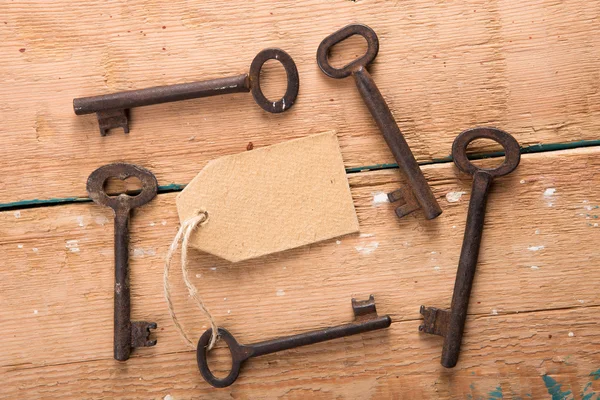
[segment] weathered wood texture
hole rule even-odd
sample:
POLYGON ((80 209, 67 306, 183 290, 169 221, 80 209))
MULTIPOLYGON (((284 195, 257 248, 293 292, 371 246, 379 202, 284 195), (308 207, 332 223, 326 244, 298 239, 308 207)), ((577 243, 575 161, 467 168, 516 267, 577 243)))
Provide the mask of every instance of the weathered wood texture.
MULTIPOLYGON (((217 390, 206 385, 196 369, 195 354, 186 347, 170 320, 162 293, 163 258, 178 225, 173 193, 164 195, 136 212, 132 221, 131 264, 133 318, 158 322, 157 347, 137 350, 126 364, 112 360, 113 233, 111 211, 91 203, 0 212, 0 253, 6 271, 0 284, 0 318, 5 332, 0 360, 3 398, 82 398, 208 398, 369 399, 394 398, 550 398, 550 394, 566 397, 600 393, 600 340, 597 317, 600 304, 597 273, 600 257, 594 245, 599 240, 600 148, 592 148, 526 155, 516 172, 497 181, 490 195, 482 249, 471 300, 463 349, 457 368, 448 371, 439 365, 442 338, 418 333, 420 305, 448 307, 454 282, 471 184, 470 177, 459 173, 451 162, 422 167, 445 213, 429 222, 417 214, 397 221, 390 204, 377 202, 377 195, 403 183, 397 170, 372 171, 349 175, 362 233, 234 265, 194 251, 190 260, 194 282, 218 321, 244 344, 341 323, 351 320, 350 297, 364 298, 374 293, 379 313, 392 315, 392 328, 251 360, 233 387, 217 390)), ((186 294, 178 270, 171 274, 176 309, 188 333, 197 339, 207 324, 186 294)), ((222 366, 226 357, 221 350, 216 360, 222 366)))
MULTIPOLYGON (((40 1, 5 1, 0 7, 0 46, 3 56, 0 68, 0 134, 3 140, 0 150, 0 204, 25 200, 85 196, 84 181, 94 168, 115 160, 137 163, 153 169, 162 185, 187 183, 205 162, 220 155, 243 151, 249 143, 263 146, 330 129, 337 129, 348 168, 394 162, 350 79, 339 81, 328 78, 316 66, 315 52, 322 38, 350 22, 368 23, 380 36, 380 51, 371 71, 417 158, 422 162, 447 157, 457 132, 476 125, 498 125, 513 134, 523 146, 598 139, 600 104, 600 24, 598 2, 541 0, 525 2, 504 1, 434 2, 421 0, 393 1, 211 2, 140 0, 136 1, 54 2, 40 1), (243 73, 259 49, 272 46, 283 48, 296 60, 302 84, 297 104, 285 114, 271 115, 259 108, 248 93, 133 109, 130 135, 114 131, 110 137, 100 137, 94 115, 75 117, 72 107, 72 98, 243 73)), ((346 59, 362 51, 359 39, 344 47, 346 59)), ((281 85, 268 93, 282 93, 281 85)))

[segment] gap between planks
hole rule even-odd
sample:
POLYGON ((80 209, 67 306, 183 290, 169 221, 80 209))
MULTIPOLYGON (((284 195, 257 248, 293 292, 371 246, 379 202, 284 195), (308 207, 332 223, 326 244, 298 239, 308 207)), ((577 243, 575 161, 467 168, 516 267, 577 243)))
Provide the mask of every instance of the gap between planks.
MULTIPOLYGON (((63 197, 65 198, 43 199, 33 199, 4 203, 0 203, 0 212, 34 208, 58 206, 92 201, 89 197, 63 197)), ((520 150, 522 156, 530 154, 544 153, 600 146, 600 140, 583 140, 569 143, 542 144, 523 147, 520 150)), ((388 164, 377 164, 366 166, 346 168, 346 173, 351 174, 390 169, 398 169, 397 163, 390 163, 388 164)), ((170 183, 170 184, 158 186, 158 194, 172 193, 182 191, 187 184, 170 183)), ((469 155, 468 159, 473 160, 497 158, 505 156, 503 151, 498 152, 469 155)), ((418 162, 419 166, 442 164, 448 163, 453 161, 451 154, 443 158, 418 162)))

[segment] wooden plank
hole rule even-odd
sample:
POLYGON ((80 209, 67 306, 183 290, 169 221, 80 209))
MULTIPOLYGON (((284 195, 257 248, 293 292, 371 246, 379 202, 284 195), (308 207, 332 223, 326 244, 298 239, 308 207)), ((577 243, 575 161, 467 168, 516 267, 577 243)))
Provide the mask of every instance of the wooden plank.
MULTIPOLYGON (((423 162, 448 157, 453 138, 463 129, 483 124, 496 125, 512 133, 523 146, 598 139, 600 103, 598 50, 600 22, 595 2, 540 0, 524 3, 511 1, 433 2, 422 0, 401 1, 272 2, 264 0, 243 4, 235 2, 196 3, 184 1, 74 2, 6 2, 0 20, 0 48, 4 56, 0 71, 4 83, 0 88, 0 134, 4 140, 0 153, 0 204, 19 204, 24 200, 85 196, 85 181, 92 169, 116 160, 141 164, 153 170, 162 185, 187 183, 209 159, 242 151, 250 144, 264 146, 330 129, 338 130, 346 165, 351 168, 394 162, 350 79, 338 82, 322 74, 315 63, 316 47, 326 35, 354 20, 370 25, 380 36, 380 52, 371 71, 417 158, 423 162), (247 93, 141 108, 132 111, 131 135, 115 132, 108 137, 100 137, 94 115, 75 117, 72 108, 72 98, 243 73, 258 50, 271 46, 282 47, 294 57, 301 75, 301 91, 296 105, 288 112, 274 116, 261 110, 247 93)), ((268 92, 272 97, 281 92, 283 78, 273 66, 265 73, 275 79, 268 92)), ((358 38, 342 48, 346 60, 362 51, 358 38)))
MULTIPOLYGON (((436 388, 448 398, 468 393, 472 372, 486 377, 474 383, 478 391, 493 391, 498 383, 505 392, 541 394, 543 373, 578 392, 587 382, 586 377, 598 365, 596 313, 599 302, 595 269, 600 257, 591 245, 600 238, 598 219, 600 148, 589 148, 524 156, 518 170, 497 182, 490 196, 481 256, 470 305, 464 352, 457 368, 452 373, 439 366, 442 338, 419 334, 419 305, 448 307, 456 271, 471 182, 450 163, 424 166, 424 171, 444 209, 442 216, 429 222, 417 214, 397 221, 392 205, 378 202, 379 194, 396 188, 402 183, 397 170, 384 170, 349 175, 362 233, 235 265, 192 251, 191 271, 203 297, 220 324, 231 330, 242 344, 346 322, 351 319, 350 298, 375 294, 379 313, 390 314, 395 322, 389 334, 379 332, 253 361, 236 386, 220 393, 235 394, 242 398, 324 396, 339 392, 341 397, 376 398, 392 393, 423 393, 423 397, 433 397, 436 388)), ((189 397, 209 392, 197 373, 193 358, 171 323, 162 294, 163 257, 178 225, 173 193, 162 195, 136 213, 132 221, 131 264, 133 318, 158 322, 157 347, 137 350, 133 359, 121 365, 112 360, 113 232, 110 210, 88 203, 0 212, 0 252, 8 272, 0 284, 0 319, 6 332, 0 364, 6 373, 7 397, 19 388, 39 397, 53 397, 61 388, 68 397, 106 396, 189 397)), ((175 307, 188 334, 197 339, 207 324, 185 294, 179 273, 172 272, 175 307)))
POLYGON ((402 399, 425 398, 453 399, 460 398, 535 398, 578 398, 588 395, 590 399, 600 394, 597 322, 598 306, 569 310, 559 310, 510 315, 482 316, 471 322, 465 338, 463 359, 454 370, 445 370, 439 363, 441 338, 420 338, 416 332, 417 321, 395 322, 386 332, 374 332, 249 360, 235 384, 225 389, 212 388, 202 380, 197 368, 193 351, 168 353, 152 357, 136 355, 124 364, 107 358, 56 365, 45 365, 37 367, 12 366, 0 368, 5 383, 0 398, 125 398, 168 399, 332 399, 402 399))

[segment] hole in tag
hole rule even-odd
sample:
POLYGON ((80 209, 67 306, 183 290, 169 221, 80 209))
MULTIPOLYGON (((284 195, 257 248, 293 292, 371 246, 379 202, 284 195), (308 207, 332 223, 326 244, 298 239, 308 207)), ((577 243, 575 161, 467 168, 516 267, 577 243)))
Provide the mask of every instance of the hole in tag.
POLYGON ((231 352, 225 340, 222 339, 217 341, 212 350, 206 353, 207 366, 212 374, 218 379, 222 379, 227 377, 232 368, 233 365, 231 352))
POLYGON ((466 151, 471 163, 479 168, 483 168, 490 169, 498 167, 504 162, 505 158, 499 154, 504 152, 503 146, 493 140, 485 138, 480 138, 472 141, 467 147, 466 151), (475 156, 475 160, 471 158, 475 156), (490 159, 489 157, 495 157, 490 159))
POLYGON ((328 59, 331 66, 335 68, 341 68, 347 65, 353 61, 363 56, 367 51, 368 47, 366 39, 361 35, 355 34, 340 42, 331 47, 328 55, 328 59))
POLYGON ((116 197, 121 194, 125 194, 133 196, 137 195, 141 192, 142 184, 139 178, 131 176, 123 180, 115 177, 111 177, 107 179, 104 183, 103 187, 104 191, 108 196, 112 197, 116 197))
POLYGON ((263 65, 260 72, 260 88, 266 98, 272 102, 280 100, 285 94, 287 87, 287 74, 282 64, 278 61, 274 59, 268 59, 263 65))

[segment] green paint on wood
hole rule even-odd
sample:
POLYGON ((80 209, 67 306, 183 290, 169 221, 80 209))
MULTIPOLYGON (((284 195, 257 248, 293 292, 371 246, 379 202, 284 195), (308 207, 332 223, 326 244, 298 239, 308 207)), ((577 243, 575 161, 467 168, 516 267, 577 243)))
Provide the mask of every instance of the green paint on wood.
POLYGON ((32 206, 47 206, 68 203, 75 203, 92 201, 88 198, 72 197, 65 198, 38 199, 23 200, 19 201, 0 204, 0 209, 13 209, 26 208, 32 206))
POLYGON ((543 375, 542 378, 549 394, 551 395, 552 400, 564 400, 568 398, 566 397, 572 395, 570 390, 562 392, 562 385, 555 380, 551 377, 547 375, 543 375))
POLYGON ((503 396, 501 386, 497 386, 493 391, 489 392, 488 396, 489 396, 488 400, 494 400, 503 399, 503 396))
POLYGON ((600 369, 594 371, 589 375, 594 381, 600 379, 600 369))

